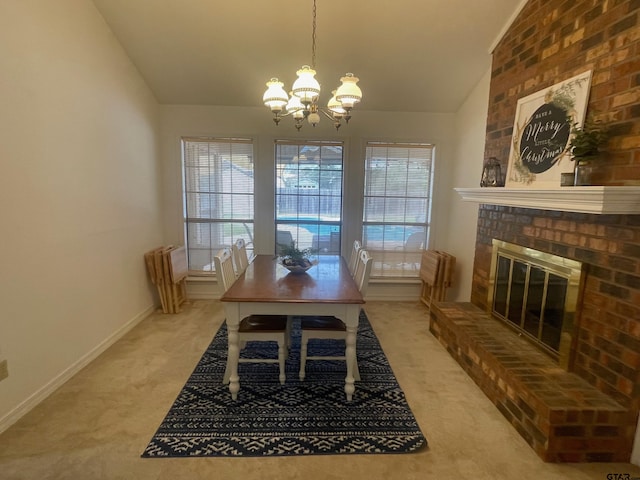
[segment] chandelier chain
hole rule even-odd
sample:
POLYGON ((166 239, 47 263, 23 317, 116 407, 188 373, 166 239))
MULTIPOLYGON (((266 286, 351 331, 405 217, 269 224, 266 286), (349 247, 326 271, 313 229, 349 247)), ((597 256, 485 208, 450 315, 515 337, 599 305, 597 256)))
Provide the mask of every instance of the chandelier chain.
POLYGON ((312 30, 312 59, 311 66, 314 70, 316 67, 316 0, 313 0, 313 12, 312 19, 313 17, 312 30))
POLYGON ((289 93, 283 88, 285 84, 274 77, 267 83, 267 90, 263 95, 263 103, 272 110, 274 123, 278 125, 281 119, 286 116, 291 116, 295 121, 295 128, 299 131, 305 118, 314 128, 320 120, 320 113, 329 118, 337 130, 343 123, 348 123, 351 117, 351 109, 362 100, 362 91, 357 85, 359 79, 349 72, 340 78, 341 83, 336 90, 332 90, 332 96, 328 102, 326 108, 321 107, 318 102, 321 89, 318 81, 315 77, 317 41, 317 0, 313 0, 312 17, 312 26, 311 65, 304 65, 296 72, 298 77, 293 84, 292 89, 289 93))

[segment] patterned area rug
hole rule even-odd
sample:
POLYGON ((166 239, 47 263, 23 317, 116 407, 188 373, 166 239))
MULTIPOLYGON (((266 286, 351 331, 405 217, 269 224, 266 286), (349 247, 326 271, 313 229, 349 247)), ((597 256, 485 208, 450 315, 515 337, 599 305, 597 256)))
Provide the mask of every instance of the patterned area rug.
MULTIPOLYGON (((239 364, 241 387, 237 401, 231 400, 227 385, 221 384, 226 362, 226 323, 221 327, 141 457, 274 456, 297 455, 409 453, 426 446, 427 442, 419 428, 367 318, 363 311, 360 318, 357 340, 358 363, 361 377, 351 402, 346 401, 344 390, 345 361, 307 361, 306 379, 302 383, 298 378, 300 334, 299 319, 293 319, 292 344, 286 367, 287 379, 284 387, 278 382, 278 364, 239 364)), ((331 355, 344 350, 344 342, 329 340, 311 341, 308 346, 310 355, 331 355)), ((277 357, 277 345, 249 342, 247 346, 254 355, 259 348, 268 356, 277 357)))

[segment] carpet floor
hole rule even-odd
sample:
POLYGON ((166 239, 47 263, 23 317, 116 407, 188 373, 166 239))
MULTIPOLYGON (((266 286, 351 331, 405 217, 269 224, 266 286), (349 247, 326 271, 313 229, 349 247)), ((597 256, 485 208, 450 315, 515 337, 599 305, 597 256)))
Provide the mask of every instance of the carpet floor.
MULTIPOLYGON (((305 381, 298 380, 300 338, 299 319, 293 318, 292 343, 286 366, 287 379, 284 386, 278 382, 278 364, 243 363, 238 366, 241 386, 237 401, 232 401, 227 385, 222 385, 227 353, 226 324, 222 325, 143 453, 141 457, 209 457, 408 453, 427 447, 427 442, 418 425, 364 311, 360 317, 357 339, 357 356, 361 380, 356 383, 356 389, 351 403, 346 401, 344 390, 345 361, 307 361, 305 381)), ((309 355, 334 355, 344 351, 344 341, 312 340, 308 343, 309 355)), ((246 348, 254 355, 277 358, 276 343, 249 342, 246 348)))

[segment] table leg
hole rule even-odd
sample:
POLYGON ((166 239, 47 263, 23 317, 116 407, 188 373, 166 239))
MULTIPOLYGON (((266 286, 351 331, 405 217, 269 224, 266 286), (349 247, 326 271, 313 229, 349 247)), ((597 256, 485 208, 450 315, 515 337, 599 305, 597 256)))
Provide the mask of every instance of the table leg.
POLYGON ((238 333, 239 325, 238 311, 233 309, 233 308, 230 304, 226 309, 226 316, 228 339, 228 352, 227 369, 229 373, 229 390, 233 400, 237 400, 237 397, 240 387, 238 371, 238 364, 240 348, 239 347, 239 337, 238 333))
POLYGON ((345 390, 347 401, 351 401, 353 394, 355 391, 355 372, 357 371, 356 344, 357 332, 361 305, 348 305, 346 308, 345 315, 346 319, 344 319, 346 326, 346 347, 345 352, 347 371, 347 375, 345 379, 345 390))
POLYGON ((346 348, 345 352, 347 369, 347 375, 345 381, 345 390, 347 401, 351 401, 355 390, 354 377, 354 367, 356 360, 356 338, 357 326, 347 325, 346 348))

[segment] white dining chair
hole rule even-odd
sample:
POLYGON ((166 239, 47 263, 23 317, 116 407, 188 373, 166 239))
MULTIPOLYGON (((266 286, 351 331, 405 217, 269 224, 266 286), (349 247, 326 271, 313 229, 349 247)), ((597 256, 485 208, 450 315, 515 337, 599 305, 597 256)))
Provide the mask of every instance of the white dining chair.
MULTIPOLYGON (((240 350, 243 350, 249 341, 268 342, 278 342, 278 358, 251 358, 245 357, 239 358, 239 363, 279 363, 279 382, 284 385, 286 379, 285 370, 285 361, 288 355, 289 339, 286 315, 251 315, 240 320, 238 335, 240 350)), ((223 293, 227 291, 236 280, 231 251, 228 247, 219 251, 214 257, 217 278, 221 285, 223 293)), ((229 383, 230 371, 228 358, 223 380, 224 385, 229 383)))
POLYGON ((244 239, 240 238, 234 243, 232 247, 233 253, 233 259, 235 266, 236 276, 240 276, 246 269, 249 263, 249 260, 246 248, 246 244, 244 239))
POLYGON ((403 264, 409 265, 414 269, 420 269, 420 260, 426 237, 424 230, 410 234, 405 242, 404 246, 402 247, 403 255, 403 264))
MULTIPOLYGON (((333 356, 308 356, 308 341, 311 339, 321 339, 346 340, 347 333, 346 326, 342 320, 332 316, 303 316, 301 322, 301 332, 300 365, 299 376, 300 380, 304 380, 307 360, 346 360, 345 355, 333 356)), ((366 293, 373 261, 368 251, 364 249, 360 249, 358 255, 358 260, 354 276, 354 279, 359 290, 364 297, 366 293)), ((356 361, 353 369, 355 380, 360 380, 360 376, 358 366, 356 361)))
POLYGON ((293 236, 291 232, 286 230, 277 230, 276 235, 276 251, 278 254, 282 246, 291 246, 294 242, 293 236))
POLYGON ((350 272, 352 276, 355 274, 356 266, 359 258, 358 254, 362 247, 360 240, 355 240, 353 243, 351 254, 349 259, 348 266, 350 272))

